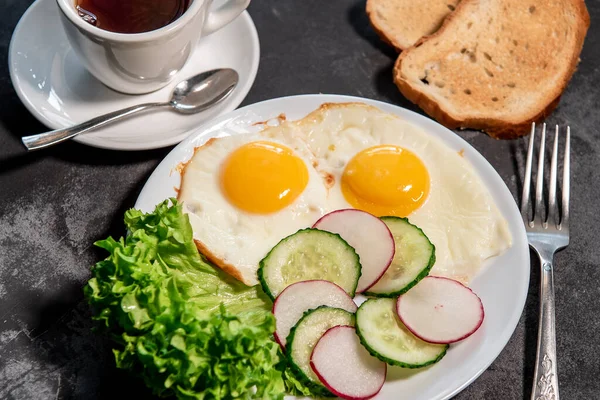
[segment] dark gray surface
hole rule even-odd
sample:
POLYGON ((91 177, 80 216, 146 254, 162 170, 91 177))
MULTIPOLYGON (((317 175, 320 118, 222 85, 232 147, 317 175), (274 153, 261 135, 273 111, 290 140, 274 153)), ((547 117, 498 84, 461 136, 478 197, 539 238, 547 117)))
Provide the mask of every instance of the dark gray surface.
MULTIPOLYGON (((123 235, 122 215, 132 205, 149 174, 170 149, 139 152, 116 152, 95 149, 72 143, 32 154, 25 154, 18 137, 45 130, 20 103, 12 87, 7 68, 8 43, 14 27, 30 2, 26 0, 4 0, 0 20, 0 399, 128 399, 148 396, 142 385, 114 368, 108 342, 92 333, 88 309, 82 301, 82 287, 89 275, 89 267, 104 255, 92 247, 92 242, 108 235, 123 235)), ((364 1, 320 0, 285 1, 255 0, 249 8, 260 35, 262 56, 257 79, 244 105, 280 96, 308 93, 330 93, 356 95, 385 101, 415 110, 399 93, 390 80, 394 53, 378 40, 365 19, 364 1)), ((549 119, 550 123, 569 123, 572 128, 572 245, 556 257, 557 326, 560 386, 562 399, 600 399, 599 361, 600 345, 597 334, 600 328, 599 251, 598 185, 599 151, 599 35, 592 26, 586 41, 581 63, 556 112, 549 119)), ((534 260, 529 294, 522 318, 508 345, 491 367, 456 398, 461 399, 520 399, 529 397, 535 352, 538 309, 539 264, 534 260)), ((524 141, 498 142, 474 131, 458 133, 489 159, 515 195, 520 188, 517 169, 523 166, 524 141)), ((592 19, 600 15, 600 1, 587 2, 592 19)))

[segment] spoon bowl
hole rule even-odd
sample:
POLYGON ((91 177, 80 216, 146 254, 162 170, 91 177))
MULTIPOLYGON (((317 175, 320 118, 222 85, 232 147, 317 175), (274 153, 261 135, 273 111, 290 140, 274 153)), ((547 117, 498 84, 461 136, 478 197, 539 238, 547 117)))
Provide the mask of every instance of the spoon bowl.
POLYGON ((219 70, 208 71, 192 77, 177 84, 173 90, 170 102, 171 106, 177 111, 184 114, 191 114, 196 113, 218 103, 227 97, 233 90, 239 80, 239 75, 234 69, 221 69, 219 70))

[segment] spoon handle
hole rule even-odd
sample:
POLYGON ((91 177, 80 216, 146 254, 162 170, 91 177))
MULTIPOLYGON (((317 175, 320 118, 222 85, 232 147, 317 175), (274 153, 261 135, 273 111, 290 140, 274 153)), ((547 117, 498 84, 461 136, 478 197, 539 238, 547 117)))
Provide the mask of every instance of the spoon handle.
POLYGON ((153 108, 170 106, 170 103, 147 103, 126 108, 105 114, 69 128, 61 129, 35 135, 25 136, 21 138, 22 142, 29 151, 48 147, 66 140, 91 130, 122 119, 143 111, 153 108))

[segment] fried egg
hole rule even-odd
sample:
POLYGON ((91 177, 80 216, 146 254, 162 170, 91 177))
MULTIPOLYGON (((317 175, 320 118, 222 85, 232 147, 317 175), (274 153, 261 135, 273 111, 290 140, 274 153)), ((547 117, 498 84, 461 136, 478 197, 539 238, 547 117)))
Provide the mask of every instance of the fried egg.
POLYGON ((259 262, 281 239, 303 228, 309 227, 328 210, 326 189, 322 178, 311 164, 308 149, 302 142, 284 136, 267 138, 261 135, 248 134, 211 139, 204 145, 196 149, 192 157, 183 169, 179 198, 192 226, 195 242, 200 252, 225 271, 250 286, 258 284, 256 273, 259 262))
POLYGON ((268 128, 262 133, 269 137, 293 137, 310 151, 310 162, 324 179, 328 209, 357 208, 379 216, 390 215, 404 217, 422 229, 436 247, 436 260, 431 274, 450 277, 466 283, 478 272, 484 260, 500 254, 512 245, 512 239, 506 221, 498 209, 491 195, 469 162, 455 151, 413 124, 371 106, 355 103, 325 104, 302 120, 268 128))

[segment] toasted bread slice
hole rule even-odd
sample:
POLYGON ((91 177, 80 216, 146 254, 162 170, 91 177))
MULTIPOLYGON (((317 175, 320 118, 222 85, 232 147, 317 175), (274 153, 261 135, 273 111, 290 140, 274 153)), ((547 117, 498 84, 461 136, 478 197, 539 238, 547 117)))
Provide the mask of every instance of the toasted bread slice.
POLYGON ((482 130, 499 139, 515 138, 530 131, 531 122, 545 118, 557 105, 562 93, 575 70, 590 21, 584 0, 463 0, 435 34, 422 40, 399 56, 394 68, 394 81, 404 96, 419 106, 428 114, 449 128, 470 128, 482 130))
POLYGON ((422 37, 433 33, 439 29, 445 19, 456 7, 460 0, 367 0, 366 11, 373 27, 382 40, 393 46, 398 51, 411 47, 422 37))

